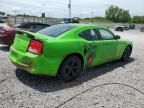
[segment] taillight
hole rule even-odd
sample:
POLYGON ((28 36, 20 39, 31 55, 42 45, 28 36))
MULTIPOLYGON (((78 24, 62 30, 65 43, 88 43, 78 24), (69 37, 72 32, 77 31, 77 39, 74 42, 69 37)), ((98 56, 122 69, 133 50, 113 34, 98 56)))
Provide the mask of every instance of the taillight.
POLYGON ((42 55, 43 46, 42 42, 35 40, 31 40, 28 48, 28 51, 32 53, 40 55, 41 53, 42 55))

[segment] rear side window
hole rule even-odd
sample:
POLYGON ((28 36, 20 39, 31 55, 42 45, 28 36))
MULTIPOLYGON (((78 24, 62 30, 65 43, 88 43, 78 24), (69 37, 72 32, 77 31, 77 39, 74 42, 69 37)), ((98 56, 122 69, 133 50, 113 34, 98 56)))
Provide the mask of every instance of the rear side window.
POLYGON ((108 30, 100 29, 99 32, 103 40, 113 40, 114 38, 113 34, 109 31, 108 30))
POLYGON ((48 27, 39 31, 38 33, 49 36, 53 37, 57 37, 66 32, 71 30, 75 28, 76 26, 68 24, 58 24, 60 25, 56 25, 48 27))
POLYGON ((98 37, 96 31, 92 29, 88 29, 90 30, 86 30, 80 33, 80 36, 85 39, 91 41, 98 40, 98 37))

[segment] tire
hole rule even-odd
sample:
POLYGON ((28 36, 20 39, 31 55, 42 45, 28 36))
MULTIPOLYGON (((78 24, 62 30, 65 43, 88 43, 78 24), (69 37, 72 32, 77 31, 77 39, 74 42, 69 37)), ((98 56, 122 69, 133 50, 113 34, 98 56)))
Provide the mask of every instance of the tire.
POLYGON ((69 56, 69 57, 65 59, 61 66, 59 70, 58 77, 59 78, 65 82, 69 82, 72 81, 78 77, 82 69, 82 63, 81 59, 77 56, 69 56))
POLYGON ((132 50, 133 49, 129 46, 127 46, 124 51, 121 59, 122 61, 127 62, 129 60, 132 50))
POLYGON ((125 30, 121 29, 119 30, 122 32, 125 30))

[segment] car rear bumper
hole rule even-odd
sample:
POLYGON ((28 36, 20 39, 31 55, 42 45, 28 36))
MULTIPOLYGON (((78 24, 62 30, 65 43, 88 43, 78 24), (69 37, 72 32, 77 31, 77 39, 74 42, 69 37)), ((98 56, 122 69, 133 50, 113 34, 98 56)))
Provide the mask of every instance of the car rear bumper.
POLYGON ((12 45, 10 49, 10 53, 9 57, 12 62, 15 66, 19 68, 27 71, 32 74, 39 74, 43 75, 56 76, 57 74, 58 69, 59 65, 59 63, 57 62, 54 61, 56 60, 49 60, 42 55, 43 56, 36 55, 28 52, 24 53, 21 52, 17 50, 16 50, 12 45))

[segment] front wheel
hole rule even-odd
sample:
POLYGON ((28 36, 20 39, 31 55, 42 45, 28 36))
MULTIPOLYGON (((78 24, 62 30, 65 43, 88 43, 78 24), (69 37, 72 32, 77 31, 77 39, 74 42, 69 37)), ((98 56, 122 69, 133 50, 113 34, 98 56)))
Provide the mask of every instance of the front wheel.
POLYGON ((71 56, 67 58, 66 58, 62 64, 59 71, 58 77, 63 80, 63 81, 68 82, 72 81, 77 78, 77 77, 80 73, 80 72, 82 69, 82 62, 80 58, 76 56, 71 56))
POLYGON ((129 46, 127 46, 124 51, 122 56, 121 60, 127 62, 129 60, 132 50, 133 49, 129 46))

